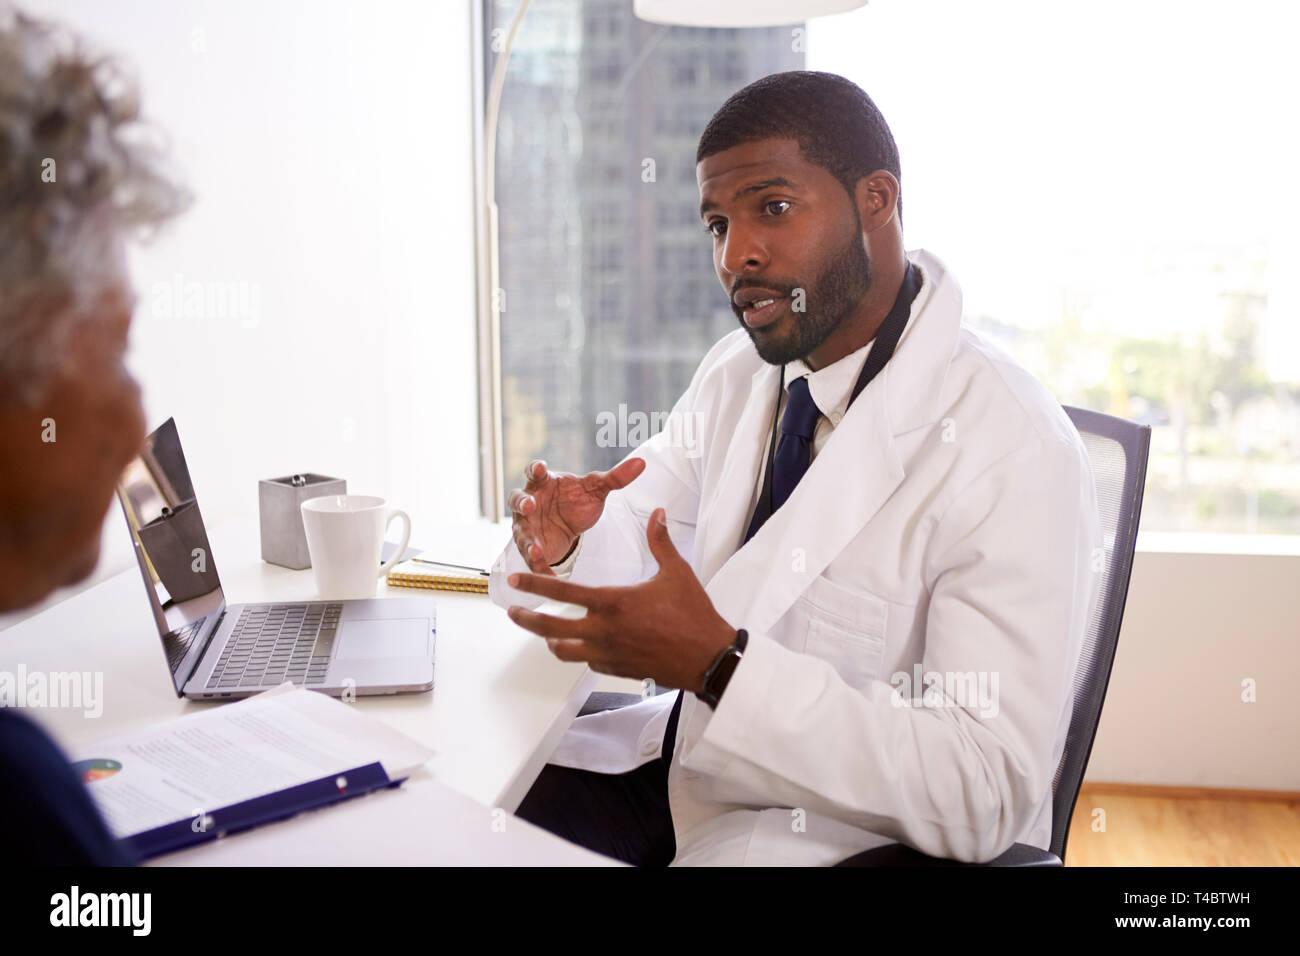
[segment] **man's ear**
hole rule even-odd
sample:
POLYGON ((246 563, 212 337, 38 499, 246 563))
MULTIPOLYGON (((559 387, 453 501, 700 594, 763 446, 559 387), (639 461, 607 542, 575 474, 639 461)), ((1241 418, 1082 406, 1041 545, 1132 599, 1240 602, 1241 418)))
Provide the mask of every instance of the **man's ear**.
POLYGON ((870 233, 896 218, 900 189, 897 179, 887 170, 877 170, 858 180, 854 196, 864 233, 870 233))

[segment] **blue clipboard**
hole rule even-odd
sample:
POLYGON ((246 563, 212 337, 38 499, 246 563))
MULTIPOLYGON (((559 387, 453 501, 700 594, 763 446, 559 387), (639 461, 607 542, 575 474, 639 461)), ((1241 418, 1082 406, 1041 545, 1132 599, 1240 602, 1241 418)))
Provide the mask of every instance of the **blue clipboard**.
POLYGON ((143 860, 214 840, 220 837, 291 817, 303 812, 336 803, 380 789, 398 787, 407 777, 390 780, 379 761, 207 812, 202 818, 192 817, 135 834, 121 840, 143 860))

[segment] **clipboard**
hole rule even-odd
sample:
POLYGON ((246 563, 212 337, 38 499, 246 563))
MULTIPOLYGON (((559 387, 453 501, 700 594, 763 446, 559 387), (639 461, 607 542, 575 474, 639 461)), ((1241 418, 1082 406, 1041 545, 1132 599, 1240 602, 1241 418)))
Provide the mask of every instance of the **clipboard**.
POLYGON ((123 842, 143 860, 215 840, 230 834, 240 832, 383 789, 400 786, 407 778, 390 779, 378 761, 343 772, 256 797, 193 817, 173 822, 123 838, 123 842))

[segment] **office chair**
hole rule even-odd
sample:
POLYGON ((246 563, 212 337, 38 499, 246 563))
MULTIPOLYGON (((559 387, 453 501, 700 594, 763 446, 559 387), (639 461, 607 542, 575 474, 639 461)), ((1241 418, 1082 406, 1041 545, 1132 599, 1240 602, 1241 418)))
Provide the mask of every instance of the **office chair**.
POLYGON ((890 866, 1062 866, 1070 823, 1095 736, 1116 650, 1128 588, 1140 516, 1151 435, 1151 428, 1094 411, 1064 406, 1087 448, 1094 475, 1104 550, 1104 585, 1097 605, 1092 608, 1074 680, 1075 698, 1063 753, 1053 781, 1053 824, 1049 850, 1018 843, 991 861, 977 864, 932 857, 901 844, 892 844, 864 851, 836 864, 841 867, 890 866))
MULTIPOLYGON (((1053 826, 1049 850, 1018 843, 987 863, 969 863, 929 856, 903 844, 891 844, 864 851, 835 865, 841 867, 892 866, 1063 866, 1069 826, 1097 729, 1116 649, 1131 573, 1144 488, 1151 433, 1151 428, 1094 411, 1065 406, 1065 410, 1082 437, 1093 469, 1104 549, 1103 585, 1097 604, 1092 607, 1074 680, 1074 703, 1063 753, 1053 781, 1053 826)), ((597 693, 590 696, 579 715, 611 709, 640 701, 640 696, 627 694, 597 693)))

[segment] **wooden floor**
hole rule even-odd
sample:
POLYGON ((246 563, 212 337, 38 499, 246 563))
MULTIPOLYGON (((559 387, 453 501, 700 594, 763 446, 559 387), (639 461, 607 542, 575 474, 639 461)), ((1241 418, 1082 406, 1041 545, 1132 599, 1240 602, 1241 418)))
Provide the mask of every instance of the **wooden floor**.
POLYGON ((1066 866, 1300 866, 1300 793, 1173 788, 1085 782, 1080 793, 1067 839, 1066 866))

